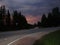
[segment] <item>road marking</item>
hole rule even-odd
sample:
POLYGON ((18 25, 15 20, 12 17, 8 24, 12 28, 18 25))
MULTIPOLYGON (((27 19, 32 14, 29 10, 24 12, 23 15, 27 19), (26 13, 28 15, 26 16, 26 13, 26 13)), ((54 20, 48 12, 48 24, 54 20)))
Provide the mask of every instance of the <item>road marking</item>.
POLYGON ((24 38, 28 36, 32 36, 30 35, 41 33, 48 34, 50 32, 36 32, 38 33, 29 34, 21 37, 13 41, 6 45, 10 45, 19 40, 24 38))
MULTIPOLYGON (((28 35, 23 36, 13 41, 6 45, 10 45, 19 40, 24 38, 28 36, 30 36, 33 34, 28 34, 28 35)), ((43 33, 41 32, 37 32, 39 33, 43 33)), ((34 34, 38 34, 36 33, 32 33, 34 34)))
POLYGON ((15 42, 19 40, 24 38, 25 37, 30 36, 28 35, 24 35, 26 36, 22 36, 22 37, 17 39, 13 41, 6 45, 10 45, 15 42))

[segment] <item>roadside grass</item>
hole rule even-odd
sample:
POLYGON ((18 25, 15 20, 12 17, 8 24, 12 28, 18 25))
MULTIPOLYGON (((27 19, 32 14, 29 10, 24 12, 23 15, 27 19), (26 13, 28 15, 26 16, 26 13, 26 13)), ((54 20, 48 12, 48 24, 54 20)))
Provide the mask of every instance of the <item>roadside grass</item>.
POLYGON ((33 45, 60 45, 60 30, 57 31, 53 32, 52 32, 44 36, 38 40, 37 39, 33 45))

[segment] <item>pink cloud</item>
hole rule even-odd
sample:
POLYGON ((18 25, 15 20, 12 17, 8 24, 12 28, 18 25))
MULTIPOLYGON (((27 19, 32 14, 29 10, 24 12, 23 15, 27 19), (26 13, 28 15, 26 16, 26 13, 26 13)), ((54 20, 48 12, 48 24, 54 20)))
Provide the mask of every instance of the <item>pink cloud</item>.
POLYGON ((27 15, 25 16, 28 23, 31 24, 38 23, 36 22, 41 21, 41 16, 39 15, 35 16, 31 15, 27 15))

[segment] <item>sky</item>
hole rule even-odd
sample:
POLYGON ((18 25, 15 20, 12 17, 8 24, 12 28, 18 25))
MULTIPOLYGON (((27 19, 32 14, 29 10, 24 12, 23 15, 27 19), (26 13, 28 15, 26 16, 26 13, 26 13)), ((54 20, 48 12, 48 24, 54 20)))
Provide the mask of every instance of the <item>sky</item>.
POLYGON ((10 9, 10 11, 17 10, 22 12, 22 13, 26 18, 28 22, 28 23, 33 24, 38 22, 36 21, 41 21, 41 16, 44 14, 48 14, 46 13, 51 12, 52 8, 57 7, 59 7, 60 9, 60 0, 0 0, 0 6, 3 5, 5 5, 7 9, 10 9))

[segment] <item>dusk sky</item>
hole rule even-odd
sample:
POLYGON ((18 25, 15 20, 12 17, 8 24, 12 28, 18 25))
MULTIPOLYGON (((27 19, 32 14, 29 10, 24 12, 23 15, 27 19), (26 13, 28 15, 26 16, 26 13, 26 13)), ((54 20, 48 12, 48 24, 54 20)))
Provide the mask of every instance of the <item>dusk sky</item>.
POLYGON ((5 5, 7 9, 10 9, 10 11, 16 10, 21 11, 24 16, 26 16, 26 18, 28 22, 29 23, 34 24, 32 23, 36 23, 36 22, 41 20, 42 13, 43 14, 48 14, 46 13, 51 12, 52 8, 57 7, 59 7, 60 9, 60 0, 0 0, 0 5, 5 5))

